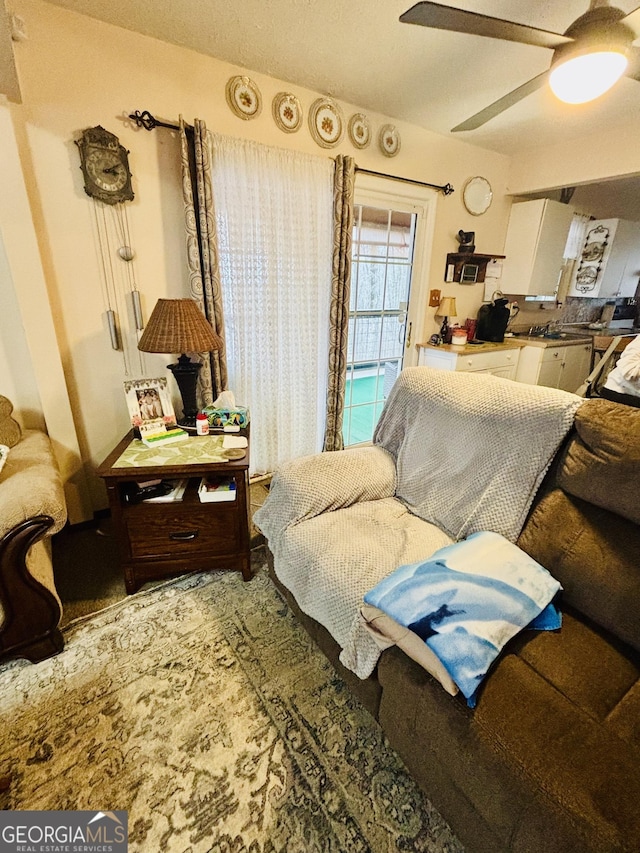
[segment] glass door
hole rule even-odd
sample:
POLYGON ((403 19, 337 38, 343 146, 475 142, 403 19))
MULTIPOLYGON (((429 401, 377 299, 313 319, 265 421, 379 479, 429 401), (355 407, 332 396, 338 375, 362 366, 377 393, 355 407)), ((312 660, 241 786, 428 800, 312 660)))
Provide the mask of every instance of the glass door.
POLYGON ((370 442, 385 401, 403 365, 406 353, 412 342, 413 322, 409 317, 417 228, 419 219, 418 212, 405 205, 356 203, 352 241, 352 259, 348 346, 348 360, 343 428, 345 446, 370 442))

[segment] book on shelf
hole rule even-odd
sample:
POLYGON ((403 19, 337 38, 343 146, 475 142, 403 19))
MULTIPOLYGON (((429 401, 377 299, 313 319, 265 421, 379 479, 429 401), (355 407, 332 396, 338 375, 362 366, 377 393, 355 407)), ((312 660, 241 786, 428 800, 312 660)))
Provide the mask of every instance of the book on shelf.
POLYGON ((166 493, 158 495, 154 497, 147 498, 142 502, 151 503, 156 503, 177 502, 182 500, 188 483, 188 478, 173 480, 163 480, 162 485, 169 489, 166 493))
POLYGON ((200 502, 233 501, 236 497, 236 484, 234 478, 221 476, 214 476, 210 477, 202 477, 198 492, 200 502))

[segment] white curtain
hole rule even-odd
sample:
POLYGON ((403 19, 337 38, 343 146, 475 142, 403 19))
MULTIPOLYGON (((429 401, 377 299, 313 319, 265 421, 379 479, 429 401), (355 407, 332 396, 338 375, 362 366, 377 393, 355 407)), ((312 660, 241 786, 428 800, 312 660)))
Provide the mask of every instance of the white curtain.
POLYGON ((213 195, 215 200, 220 273, 226 329, 228 384, 238 404, 249 406, 251 419, 251 473, 268 473, 287 460, 321 450, 325 423, 328 359, 329 313, 331 290, 333 231, 333 162, 329 159, 265 146, 252 142, 210 133, 213 195))

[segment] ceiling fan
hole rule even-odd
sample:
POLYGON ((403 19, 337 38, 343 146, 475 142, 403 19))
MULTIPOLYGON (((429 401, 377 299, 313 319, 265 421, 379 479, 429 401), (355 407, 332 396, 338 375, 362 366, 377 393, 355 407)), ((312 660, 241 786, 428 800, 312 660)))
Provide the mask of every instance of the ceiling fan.
POLYGON ((607 4, 607 0, 591 0, 589 10, 572 23, 564 33, 560 34, 513 22, 432 2, 419 2, 399 17, 400 22, 473 35, 482 36, 549 48, 554 51, 550 68, 517 88, 453 128, 452 132, 474 130, 542 87, 548 80, 553 91, 560 99, 572 103, 581 103, 591 100, 607 91, 623 75, 640 81, 640 49, 631 45, 640 35, 640 7, 628 14, 607 4), (572 86, 585 86, 589 81, 594 87, 584 94, 575 94, 572 86), (587 70, 586 63, 603 63, 598 70, 587 70))

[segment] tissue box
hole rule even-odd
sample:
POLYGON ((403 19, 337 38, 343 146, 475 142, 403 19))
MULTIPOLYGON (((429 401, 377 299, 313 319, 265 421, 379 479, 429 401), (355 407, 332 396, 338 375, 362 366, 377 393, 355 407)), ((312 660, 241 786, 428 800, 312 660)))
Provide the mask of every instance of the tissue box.
POLYGON ((207 416, 210 427, 219 429, 228 426, 236 426, 242 428, 247 426, 249 422, 249 411, 246 407, 237 406, 233 408, 222 408, 206 407, 203 411, 207 416))

